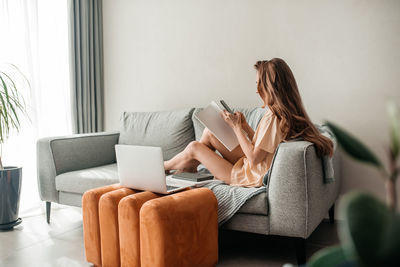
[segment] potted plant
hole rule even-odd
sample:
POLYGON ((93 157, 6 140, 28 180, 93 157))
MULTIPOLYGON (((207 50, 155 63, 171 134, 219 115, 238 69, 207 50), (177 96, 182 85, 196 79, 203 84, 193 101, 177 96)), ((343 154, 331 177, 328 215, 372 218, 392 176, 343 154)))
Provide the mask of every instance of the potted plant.
POLYGON ((388 105, 388 111, 390 123, 390 137, 391 141, 389 151, 389 159, 388 170, 382 163, 374 153, 358 140, 340 127, 331 123, 327 123, 335 135, 339 143, 346 153, 355 159, 368 164, 377 168, 384 183, 386 191, 386 205, 368 193, 353 192, 345 196, 341 204, 340 211, 344 220, 340 224, 338 230, 341 244, 337 246, 324 249, 316 253, 311 259, 308 266, 314 267, 325 266, 323 267, 338 266, 364 266, 368 267, 383 266, 399 266, 400 262, 400 215, 397 210, 397 202, 396 181, 400 173, 400 167, 399 163, 400 155, 400 114, 396 105, 392 101, 388 105))
MULTIPOLYGON (((23 98, 18 89, 21 86, 30 85, 26 78, 15 65, 11 65, 4 68, 0 68, 0 147, 8 137, 11 129, 14 129, 18 131, 20 129, 21 125, 19 117, 22 114, 26 115, 25 103, 23 98)), ((8 166, 4 167, 2 161, 1 154, 0 157, 0 230, 6 230, 11 229, 22 222, 18 215, 22 176, 22 168, 18 167, 8 166)))

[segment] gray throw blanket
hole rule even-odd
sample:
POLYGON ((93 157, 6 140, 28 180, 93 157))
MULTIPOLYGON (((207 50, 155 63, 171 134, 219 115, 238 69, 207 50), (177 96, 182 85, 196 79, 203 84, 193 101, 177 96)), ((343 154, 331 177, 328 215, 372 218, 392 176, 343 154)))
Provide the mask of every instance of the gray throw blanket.
MULTIPOLYGON (((324 178, 324 183, 330 183, 334 182, 334 170, 332 158, 326 155, 322 159, 323 169, 324 173, 323 180, 324 178)), ((317 128, 321 133, 323 135, 331 139, 334 145, 334 152, 336 149, 337 145, 337 141, 334 135, 331 131, 328 126, 324 125, 315 125, 317 128)))
MULTIPOLYGON (((273 165, 279 146, 278 147, 275 152, 271 167, 265 175, 263 181, 264 186, 258 187, 250 187, 250 188, 235 186, 230 186, 219 180, 213 180, 201 187, 206 187, 213 191, 216 197, 218 204, 218 224, 221 225, 230 219, 245 203, 249 199, 263 192, 267 192, 268 183, 273 165)), ((330 183, 334 181, 334 172, 332 158, 325 156, 322 160, 324 175, 323 179, 325 183, 330 183)), ((336 149, 336 141, 333 135, 327 126, 322 126, 316 125, 319 131, 324 135, 330 138, 334 144, 334 149, 336 149)), ((198 171, 202 173, 208 173, 210 172, 201 165, 200 164, 198 171)))
MULTIPOLYGON (((213 180, 208 183, 202 186, 208 188, 213 191, 213 192, 216 197, 218 205, 218 222, 219 226, 220 226, 230 219, 244 204, 246 201, 254 196, 267 191, 266 186, 256 187, 251 187, 249 188, 237 186, 231 186, 226 184, 220 180, 213 180)), ((201 164, 198 169, 198 173, 211 173, 201 164)))
POLYGON ((266 191, 266 187, 264 186, 256 188, 256 187, 249 188, 236 186, 230 186, 219 180, 214 180, 209 183, 203 186, 208 188, 213 191, 217 199, 218 205, 218 224, 221 225, 230 219, 240 208, 247 200, 256 195, 266 191))

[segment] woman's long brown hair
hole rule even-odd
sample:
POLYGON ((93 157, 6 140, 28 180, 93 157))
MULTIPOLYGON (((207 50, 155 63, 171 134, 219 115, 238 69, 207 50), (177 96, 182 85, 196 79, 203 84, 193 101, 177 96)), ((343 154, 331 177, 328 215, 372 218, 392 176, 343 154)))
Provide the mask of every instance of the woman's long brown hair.
POLYGON ((305 140, 314 143, 318 157, 326 155, 332 156, 333 152, 333 144, 331 140, 321 134, 311 121, 304 108, 293 73, 285 61, 279 58, 274 58, 270 60, 258 61, 254 66, 258 73, 258 79, 257 90, 263 98, 266 96, 268 100, 268 106, 274 114, 281 120, 280 125, 281 129, 285 135, 285 140, 289 140, 301 137, 305 140))

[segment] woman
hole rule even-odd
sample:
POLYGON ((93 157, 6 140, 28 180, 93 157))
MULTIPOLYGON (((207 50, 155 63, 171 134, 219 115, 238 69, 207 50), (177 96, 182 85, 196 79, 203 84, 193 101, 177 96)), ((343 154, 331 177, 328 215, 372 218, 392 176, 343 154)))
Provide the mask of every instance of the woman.
POLYGON ((234 131, 239 142, 239 146, 232 151, 228 151, 222 143, 206 128, 203 133, 200 141, 193 141, 180 153, 171 159, 164 162, 165 171, 176 170, 180 172, 196 172, 197 166, 201 163, 217 178, 232 186, 259 187, 263 182, 263 177, 267 172, 271 165, 274 153, 279 143, 300 137, 307 141, 314 143, 318 156, 333 155, 333 144, 330 139, 320 134, 309 118, 303 106, 294 76, 286 62, 278 57, 271 60, 258 61, 254 66, 257 73, 256 83, 258 93, 264 103, 263 107, 268 106, 268 110, 261 120, 255 132, 247 123, 243 114, 239 112, 232 114, 225 111, 220 114, 234 131), (222 156, 217 154, 216 149, 222 156))

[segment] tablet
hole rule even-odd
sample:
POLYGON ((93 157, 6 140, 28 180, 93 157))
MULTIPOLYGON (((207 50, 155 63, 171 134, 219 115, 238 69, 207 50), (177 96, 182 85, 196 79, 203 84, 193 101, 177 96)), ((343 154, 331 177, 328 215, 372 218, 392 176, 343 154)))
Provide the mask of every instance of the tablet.
POLYGON ((239 144, 238 140, 233 130, 224 120, 221 115, 222 110, 213 100, 210 104, 201 111, 199 113, 195 114, 195 118, 199 120, 205 127, 209 129, 220 142, 230 151, 236 148, 239 144))

